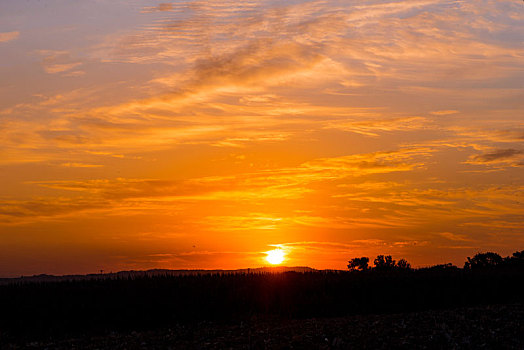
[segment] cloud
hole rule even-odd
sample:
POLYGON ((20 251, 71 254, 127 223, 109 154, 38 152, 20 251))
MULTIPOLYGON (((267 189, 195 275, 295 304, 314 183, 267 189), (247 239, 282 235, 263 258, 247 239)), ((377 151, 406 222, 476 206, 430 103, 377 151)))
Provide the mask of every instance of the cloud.
POLYGON ((204 218, 203 223, 209 226, 211 230, 226 231, 245 230, 243 231, 254 230, 273 230, 277 229, 283 225, 281 225, 283 218, 270 216, 258 213, 252 213, 247 215, 237 216, 211 216, 204 218))
POLYGON ((318 174, 319 177, 334 178, 349 176, 359 176, 384 173, 408 171, 424 167, 423 159, 429 156, 434 150, 427 148, 405 148, 394 151, 389 151, 361 154, 339 157, 319 159, 307 162, 300 169, 306 170, 313 175, 318 174))
POLYGON ((382 253, 402 248, 413 246, 424 246, 429 245, 427 241, 410 240, 400 241, 391 240, 387 241, 382 239, 371 238, 367 239, 349 240, 345 242, 315 241, 304 241, 280 243, 272 245, 273 246, 294 252, 299 251, 311 251, 322 252, 326 254, 341 253, 347 254, 357 251, 363 251, 373 249, 375 252, 382 251, 382 253))
POLYGON ((390 119, 358 121, 344 120, 340 120, 332 122, 328 122, 326 128, 331 129, 337 129, 345 131, 353 132, 367 136, 377 137, 384 132, 418 130, 422 130, 430 127, 430 121, 422 117, 405 117, 401 118, 394 118, 390 119))
MULTIPOLYGON (((154 209, 170 210, 178 205, 220 201, 226 203, 244 202, 249 203, 274 200, 295 200, 314 193, 314 184, 364 176, 368 175, 410 171, 424 166, 422 161, 431 151, 427 149, 402 149, 397 151, 371 153, 329 158, 321 158, 303 163, 295 167, 291 167, 242 173, 228 176, 212 176, 182 180, 132 179, 123 178, 90 180, 34 181, 25 183, 55 190, 77 193, 67 195, 56 202, 75 203, 78 194, 81 205, 54 205, 52 210, 46 207, 46 203, 54 203, 54 197, 41 198, 35 201, 13 201, 2 214, 7 217, 11 217, 10 222, 17 218, 66 216, 75 211, 96 210, 106 210, 114 214, 127 213, 129 208, 139 212, 154 209)), ((269 228, 284 225, 296 225, 332 228, 367 227, 397 227, 411 225, 407 220, 398 220, 394 221, 381 218, 345 218, 329 216, 302 215, 284 216, 273 220, 271 216, 253 214, 248 215, 244 213, 235 220, 235 216, 209 215, 208 222, 214 221, 216 227, 234 229, 243 229, 248 226, 269 228)), ((102 166, 95 164, 71 162, 61 164, 66 167, 90 168, 102 166)))
POLYGON ((0 32, 0 43, 6 43, 15 40, 19 37, 20 33, 17 31, 13 31, 9 32, 0 32))
POLYGON ((123 178, 80 181, 34 181, 30 183, 50 188, 99 193, 120 198, 146 196, 169 195, 198 195, 204 192, 212 192, 220 196, 224 195, 229 191, 234 193, 231 198, 243 191, 247 194, 251 193, 265 197, 284 195, 288 191, 293 194, 297 191, 308 191, 303 187, 315 182, 355 177, 360 177, 372 174, 385 174, 393 172, 403 172, 424 168, 424 160, 430 156, 433 150, 429 148, 407 148, 394 151, 369 153, 327 158, 320 158, 305 162, 295 167, 286 167, 221 176, 213 176, 189 179, 184 181, 171 181, 151 179, 127 179, 123 178))
MULTIPOLYGON (((366 217, 392 223, 396 225, 419 227, 419 230, 433 231, 438 227, 446 232, 450 232, 459 225, 477 225, 473 223, 485 222, 489 218, 499 218, 500 228, 505 228, 504 222, 508 225, 514 225, 516 221, 515 216, 521 217, 521 204, 518 199, 523 190, 522 186, 483 186, 477 185, 468 187, 454 188, 448 184, 425 183, 418 180, 414 183, 398 183, 394 186, 385 187, 380 183, 375 187, 370 183, 364 187, 348 185, 342 188, 335 197, 343 199, 337 206, 343 205, 356 209, 351 210, 352 216, 366 217), (358 212, 357 208, 366 208, 366 210, 358 212), (445 188, 438 189, 441 185, 445 188)), ((443 237, 447 235, 448 240, 454 237, 446 233, 443 237)), ((478 231, 472 236, 478 236, 478 231)), ((431 239, 426 234, 425 239, 431 239)))
POLYGON ((173 4, 169 3, 161 3, 156 6, 150 7, 144 7, 141 12, 144 13, 164 12, 168 11, 172 11, 174 8, 173 4))
POLYGON ((457 110, 437 110, 439 111, 435 111, 429 112, 434 115, 441 116, 450 115, 459 113, 459 111, 457 110))
POLYGON ((69 72, 63 75, 63 76, 70 77, 78 77, 83 76, 87 73, 86 72, 81 70, 79 70, 75 71, 69 72))
POLYGON ((75 63, 57 64, 50 64, 45 66, 44 69, 47 72, 45 73, 54 74, 63 72, 68 71, 82 64, 81 62, 73 62, 75 63))
POLYGON ((73 219, 78 219, 78 215, 82 213, 105 210, 111 208, 110 204, 93 198, 86 199, 80 198, 58 198, 37 198, 29 200, 11 200, 3 201, 0 205, 0 223, 5 224, 22 224, 40 222, 55 218, 61 218, 70 216, 73 219))
POLYGON ((524 219, 524 215, 512 215, 514 216, 504 217, 504 220, 490 220, 489 218, 485 218, 485 220, 480 220, 473 222, 464 223, 461 225, 466 227, 470 226, 477 227, 486 227, 492 230, 494 229, 497 230, 509 229, 512 230, 522 230, 522 222, 524 219))
MULTIPOLYGON (((449 128, 451 131, 455 132, 457 136, 475 141, 478 143, 485 142, 496 143, 520 143, 524 142, 524 127, 521 123, 507 122, 504 124, 510 124, 502 127, 496 123, 495 126, 491 118, 482 129, 473 129, 463 126, 457 125, 449 128)), ((479 120, 475 120, 475 124, 479 124, 479 120)))
POLYGON ((496 170, 504 170, 509 167, 524 167, 524 151, 516 149, 496 149, 477 155, 473 155, 464 163, 472 165, 484 165, 496 170))
MULTIPOLYGON (((442 131, 437 122, 411 113, 394 111, 405 101, 391 96, 392 91, 402 94, 403 89, 438 88, 443 78, 464 74, 468 77, 495 72, 495 79, 509 77, 519 66, 520 49, 491 40, 485 42, 462 23, 462 13, 471 10, 463 2, 445 6, 436 1, 349 4, 344 2, 329 3, 317 1, 276 7, 264 2, 210 4, 200 2, 166 3, 153 8, 166 10, 161 19, 116 39, 109 38, 102 58, 103 62, 159 63, 157 76, 144 84, 148 98, 140 97, 121 98, 125 102, 99 101, 86 108, 81 99, 66 104, 33 107, 32 115, 50 114, 60 130, 51 132, 34 123, 9 124, 9 133, 25 139, 39 149, 42 145, 64 149, 83 147, 118 153, 136 152, 146 148, 151 151, 168 149, 180 145, 213 145, 219 147, 245 147, 255 143, 274 143, 319 130, 351 132, 374 137, 410 131, 442 131), (354 96, 345 102, 332 96, 354 96), (482 54, 482 59, 471 58, 472 52, 482 54), (497 69, 483 69, 487 62, 497 69), (435 66, 434 70, 425 69, 427 65, 435 66)), ((42 50, 44 71, 73 77, 82 74, 78 67, 83 63, 66 51, 42 50)), ((461 96, 473 88, 460 86, 461 96)), ((85 101, 93 101, 93 93, 86 93, 85 101)), ((28 148, 23 151, 29 160, 32 151, 28 148)), ((433 113, 450 113, 456 110, 438 110, 433 113)), ((459 79, 446 79, 450 84, 459 79)), ((442 90, 452 91, 447 84, 442 90)), ((98 91, 98 97, 106 94, 98 91)))
POLYGON ((97 164, 76 163, 75 163, 74 162, 72 163, 63 163, 60 165, 64 167, 83 168, 94 168, 103 167, 103 165, 97 164))
MULTIPOLYGON (((46 73, 51 74, 61 73, 69 71, 83 64, 83 62, 77 61, 73 59, 68 51, 48 50, 39 50, 38 53, 43 57, 42 64, 44 69, 46 73)), ((68 72, 66 76, 73 76, 82 75, 81 71, 68 72)))
POLYGON ((233 231, 244 231, 249 232, 253 230, 266 230, 277 231, 288 230, 292 228, 303 227, 327 229, 355 229, 370 228, 374 229, 381 228, 390 228, 409 227, 415 225, 415 222, 410 222, 399 220, 395 220, 380 218, 368 218, 362 217, 358 218, 336 217, 331 216, 295 215, 288 216, 284 215, 276 217, 269 214, 255 213, 247 213, 240 216, 225 215, 223 216, 209 216, 200 221, 199 224, 207 226, 209 230, 222 232, 233 231))
MULTIPOLYGON (((235 5, 228 3, 220 6, 200 3, 171 4, 170 8, 188 14, 182 19, 174 15, 139 33, 129 42, 124 40, 118 48, 119 58, 135 63, 162 62, 170 64, 175 72, 171 78, 165 75, 153 80, 167 85, 175 93, 95 110, 91 114, 118 125, 129 121, 128 115, 147 115, 148 128, 141 128, 143 134, 131 136, 156 145, 185 142, 185 130, 164 125, 168 116, 189 110, 203 122, 216 125, 216 114, 242 110, 234 103, 221 104, 216 101, 227 95, 240 97, 245 94, 276 95, 266 92, 286 86, 287 90, 303 94, 311 107, 318 100, 315 95, 330 94, 337 89, 323 87, 349 80, 355 81, 363 88, 377 83, 378 78, 384 88, 398 89, 398 85, 427 85, 429 81, 442 81, 442 76, 424 69, 417 69, 415 76, 405 67, 421 62, 426 65, 435 60, 438 69, 449 70, 449 66, 473 65, 468 53, 480 50, 488 57, 510 59, 492 42, 479 46, 478 42, 467 35, 457 35, 460 44, 445 39, 467 28, 450 26, 448 8, 435 1, 418 1, 410 3, 364 4, 355 7, 339 2, 328 6, 322 2, 288 5, 278 9, 267 7, 262 3, 235 5), (172 59, 184 61, 176 69, 172 59), (206 110, 200 113, 201 104, 206 103, 206 110), (401 21, 397 17, 399 12, 405 15, 401 21), (425 7, 432 9, 436 13, 424 11, 425 7), (151 128, 151 119, 156 117, 155 124, 151 128), (246 8, 250 11, 248 16, 243 12, 246 8), (229 40, 217 40, 223 36, 229 40)), ((349 116, 328 122, 327 128, 349 131, 375 137, 381 133, 428 129, 428 120, 421 117, 384 118, 369 120, 373 115, 363 115, 351 121, 349 116)), ((205 142, 224 147, 240 147, 251 140, 270 141, 269 134, 275 134, 274 130, 255 137, 236 138, 224 137, 234 127, 220 121, 221 129, 199 127, 194 129, 204 132, 192 136, 193 142, 205 142)), ((242 111, 266 123, 271 129, 282 130, 283 119, 258 118, 261 115, 285 115, 292 112, 309 117, 311 113, 294 100, 290 107, 269 109, 256 106, 244 107, 242 111)), ((317 115, 333 118, 335 112, 317 104, 317 115)), ((454 113, 454 109, 433 112, 442 115, 454 113)), ((454 4, 457 11, 467 11, 461 4, 454 4)), ((460 16, 451 16, 451 20, 460 23, 460 16)), ((253 131, 253 125, 246 124, 246 132, 253 131)), ((294 133, 279 133, 287 138, 294 133)), ((143 125, 138 118, 132 122, 143 125)))
POLYGON ((469 242, 473 240, 471 239, 466 236, 461 234, 457 234, 450 232, 441 232, 443 233, 439 233, 438 235, 446 239, 453 241, 464 242, 469 242))
POLYGON ((491 152, 485 153, 480 155, 476 155, 472 157, 472 161, 476 163, 489 163, 498 162, 502 160, 506 160, 509 158, 514 158, 523 154, 524 154, 524 151, 520 150, 512 149, 498 149, 500 150, 495 150, 491 152))

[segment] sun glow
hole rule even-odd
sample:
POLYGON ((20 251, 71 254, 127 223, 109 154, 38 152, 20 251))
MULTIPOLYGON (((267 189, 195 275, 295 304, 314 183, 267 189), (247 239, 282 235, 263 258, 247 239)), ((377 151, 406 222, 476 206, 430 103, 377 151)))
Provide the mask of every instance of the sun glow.
POLYGON ((266 261, 273 265, 277 265, 282 263, 284 261, 285 255, 284 251, 281 249, 273 249, 275 250, 268 251, 266 252, 267 256, 265 257, 266 261))

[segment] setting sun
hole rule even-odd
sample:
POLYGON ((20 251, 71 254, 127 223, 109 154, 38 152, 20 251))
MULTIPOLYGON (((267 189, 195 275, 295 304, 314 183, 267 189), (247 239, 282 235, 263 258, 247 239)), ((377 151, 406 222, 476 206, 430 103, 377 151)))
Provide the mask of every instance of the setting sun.
POLYGON ((266 252, 267 256, 266 257, 266 261, 273 265, 277 265, 282 263, 285 257, 284 251, 281 249, 273 249, 275 250, 268 251, 266 252))

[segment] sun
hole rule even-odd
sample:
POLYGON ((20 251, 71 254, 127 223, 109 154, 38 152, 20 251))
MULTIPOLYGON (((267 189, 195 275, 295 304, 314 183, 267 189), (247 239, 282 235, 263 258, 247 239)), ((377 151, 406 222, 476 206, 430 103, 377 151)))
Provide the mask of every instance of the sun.
POLYGON ((282 263, 284 261, 285 255, 284 251, 281 249, 276 249, 265 252, 267 255, 265 259, 266 259, 266 261, 273 265, 277 265, 282 263))

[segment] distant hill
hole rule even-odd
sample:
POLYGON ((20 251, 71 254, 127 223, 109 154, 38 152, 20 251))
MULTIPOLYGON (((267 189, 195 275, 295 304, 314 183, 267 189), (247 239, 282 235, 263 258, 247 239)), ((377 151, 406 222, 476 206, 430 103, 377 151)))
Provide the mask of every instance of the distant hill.
POLYGON ((251 273, 255 274, 264 273, 275 273, 290 272, 290 271, 303 273, 308 272, 314 272, 319 271, 308 267, 297 266, 297 267, 278 266, 276 267, 270 267, 248 268, 232 270, 214 269, 216 270, 194 269, 185 269, 173 270, 167 269, 135 270, 96 274, 76 275, 52 275, 44 274, 29 276, 24 276, 13 278, 0 278, 0 285, 15 283, 50 282, 73 281, 99 279, 128 278, 149 276, 147 277, 164 275, 171 276, 220 274, 246 274, 251 273))

